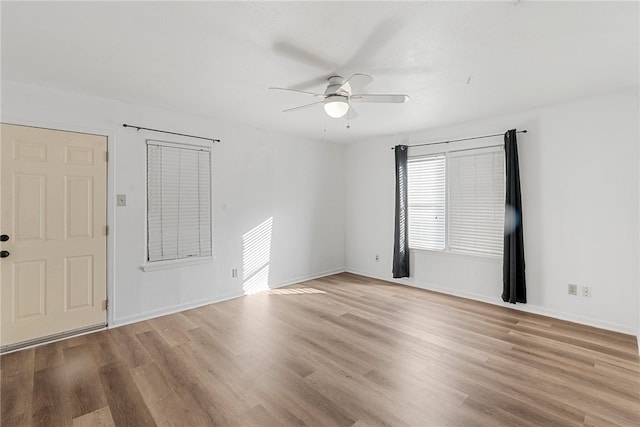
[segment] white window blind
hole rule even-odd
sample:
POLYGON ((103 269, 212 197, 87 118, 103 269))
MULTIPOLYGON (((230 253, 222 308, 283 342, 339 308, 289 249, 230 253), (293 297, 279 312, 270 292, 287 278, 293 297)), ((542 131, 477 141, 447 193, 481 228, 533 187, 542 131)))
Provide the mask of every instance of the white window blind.
POLYGON ((448 154, 449 213, 449 236, 448 245, 451 250, 465 251, 501 255, 503 247, 505 178, 504 171, 504 151, 500 149, 487 149, 448 154))
POLYGON ((212 256, 211 197, 211 155, 209 147, 201 146, 169 143, 149 140, 147 144, 147 203, 148 261, 174 260, 192 257, 212 256))
POLYGON ((409 231, 409 247, 413 249, 424 249, 441 250, 445 249, 445 155, 422 157, 409 159, 407 164, 408 182, 408 209, 409 231))

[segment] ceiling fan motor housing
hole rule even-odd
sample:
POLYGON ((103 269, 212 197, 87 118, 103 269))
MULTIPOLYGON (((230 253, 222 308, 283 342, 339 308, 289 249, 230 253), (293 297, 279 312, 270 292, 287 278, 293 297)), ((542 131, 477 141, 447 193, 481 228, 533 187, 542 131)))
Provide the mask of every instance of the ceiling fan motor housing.
POLYGON ((338 95, 349 97, 351 94, 351 87, 349 82, 344 83, 342 76, 332 76, 328 78, 329 84, 325 91, 325 96, 338 95))

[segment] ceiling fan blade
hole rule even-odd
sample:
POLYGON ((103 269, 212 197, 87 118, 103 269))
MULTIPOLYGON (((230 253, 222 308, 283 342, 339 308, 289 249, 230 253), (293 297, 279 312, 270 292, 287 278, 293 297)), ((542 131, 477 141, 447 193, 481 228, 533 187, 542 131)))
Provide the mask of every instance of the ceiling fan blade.
POLYGON ((272 87, 267 88, 270 90, 279 90, 292 92, 297 93, 299 93, 316 97, 323 97, 326 95, 317 93, 299 90, 295 89, 286 88, 272 87))
POLYGON ((381 23, 374 29, 342 68, 361 69, 391 40, 396 37, 394 36, 404 27, 403 22, 397 19, 390 18, 381 23))
POLYGON ((318 101, 313 103, 295 107, 283 110, 283 112, 290 112, 305 109, 313 106, 318 104, 322 104, 324 101, 323 99, 322 101, 318 101))
POLYGON ((325 76, 320 76, 309 80, 298 83, 299 84, 290 85, 290 88, 296 90, 304 90, 319 86, 326 86, 329 76, 330 75, 323 75, 325 76))
POLYGON ((404 103, 408 101, 409 97, 408 95, 398 94, 355 94, 350 97, 350 101, 356 102, 377 103, 404 103))
POLYGON ((343 117, 346 120, 351 120, 355 119, 359 117, 359 115, 355 109, 351 105, 348 111, 343 117))
POLYGON ((330 71, 334 70, 339 66, 332 62, 299 47, 283 41, 274 43, 272 48, 275 53, 285 56, 297 61, 323 70, 330 71))
POLYGON ((354 73, 348 78, 344 81, 338 89, 336 89, 336 92, 344 87, 353 80, 357 81, 359 87, 362 87, 368 84, 372 81, 373 81, 373 77, 367 74, 359 73, 354 73))
POLYGON ((382 68, 376 67, 367 70, 378 76, 385 76, 383 75, 397 76, 422 75, 426 75, 430 74, 432 70, 426 67, 419 67, 417 66, 413 67, 405 66, 399 67, 383 67, 382 68))

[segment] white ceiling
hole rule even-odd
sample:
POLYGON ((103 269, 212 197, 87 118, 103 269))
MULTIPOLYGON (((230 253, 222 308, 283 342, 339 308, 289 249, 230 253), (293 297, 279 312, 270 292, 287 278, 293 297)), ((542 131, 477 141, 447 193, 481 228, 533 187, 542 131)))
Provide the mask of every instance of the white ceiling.
MULTIPOLYGON (((540 2, 523 0, 496 2, 12 2, 2 1, 2 78, 198 114, 229 122, 330 141, 347 142, 377 135, 398 134, 540 106, 639 85, 640 5, 636 2, 540 2), (411 97, 407 104, 357 104, 359 116, 347 130, 345 120, 327 118, 321 107, 284 114, 280 110, 314 101, 301 94, 269 91, 268 86, 288 87, 338 74, 345 77, 355 72, 371 74, 375 81, 355 93, 405 93, 411 97)), ((323 92, 324 86, 317 84, 306 89, 323 92)))

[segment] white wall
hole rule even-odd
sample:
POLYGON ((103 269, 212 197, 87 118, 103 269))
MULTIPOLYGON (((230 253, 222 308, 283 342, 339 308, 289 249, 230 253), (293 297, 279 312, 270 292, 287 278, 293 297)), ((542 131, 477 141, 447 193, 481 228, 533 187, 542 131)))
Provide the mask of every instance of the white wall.
MULTIPOLYGON (((390 147, 399 144, 412 144, 503 132, 510 128, 527 129, 530 133, 518 134, 523 201, 528 304, 517 304, 517 308, 633 334, 639 331, 639 207, 640 183, 638 90, 581 100, 520 113, 406 135, 391 136, 361 142, 347 147, 346 165, 347 204, 346 209, 346 263, 348 271, 391 280, 394 213, 394 157, 390 147), (592 298, 568 296, 567 283, 592 287, 592 298), (375 254, 380 254, 380 262, 375 262, 375 254)), ((411 278, 399 282, 503 305, 500 297, 502 288, 502 260, 424 251, 411 251, 411 278)), ((500 144, 502 138, 483 140, 481 144, 500 144)), ((478 144, 474 142, 455 145, 459 148, 478 144)))
POLYGON ((239 126, 219 123, 207 118, 38 87, 2 81, 2 121, 7 122, 108 135, 111 161, 109 167, 109 222, 112 232, 109 238, 109 293, 111 297, 110 324, 117 325, 205 303, 242 295, 242 236, 263 221, 273 218, 269 274, 269 284, 274 287, 308 278, 344 270, 344 146, 291 137, 239 126), (122 123, 219 138, 223 141, 213 147, 214 261, 208 264, 144 273, 140 268, 145 259, 145 138, 185 142, 189 139, 123 128, 122 123), (128 206, 115 208, 114 194, 126 194, 128 206), (240 278, 231 279, 231 268, 239 268, 240 278))
MULTIPOLYGON (((242 294, 242 278, 232 279, 229 270, 242 267, 242 235, 266 219, 274 217, 270 262, 270 285, 276 286, 345 269, 350 271, 391 280, 394 182, 392 145, 409 144, 498 132, 514 127, 530 131, 519 135, 529 303, 518 308, 634 334, 640 332, 640 267, 640 196, 639 103, 637 91, 588 99, 517 114, 411 134, 367 140, 347 147, 265 132, 236 125, 219 123, 207 118, 38 87, 2 81, 2 121, 108 135, 111 154, 109 184, 109 261, 110 324, 116 325, 242 294), (211 264, 147 273, 139 269, 144 260, 145 194, 144 139, 168 137, 121 128, 126 123, 222 138, 213 148, 214 260, 211 264), (592 286, 592 298, 572 297, 566 294, 567 283, 592 286), (114 195, 127 194, 128 207, 115 208, 114 195)), ((501 304, 501 260, 420 251, 412 255, 412 278, 400 282, 501 304)))

